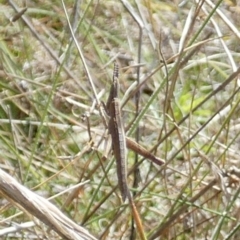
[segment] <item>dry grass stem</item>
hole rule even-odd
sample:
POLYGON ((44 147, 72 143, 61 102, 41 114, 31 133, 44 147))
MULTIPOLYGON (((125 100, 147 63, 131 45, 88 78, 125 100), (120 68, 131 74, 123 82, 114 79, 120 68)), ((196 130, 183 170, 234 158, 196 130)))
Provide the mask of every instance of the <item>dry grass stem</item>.
MULTIPOLYGON (((65 239, 84 239, 88 240, 96 238, 90 234, 82 227, 77 224, 67 217, 55 206, 47 200, 28 189, 19 183, 13 178, 8 174, 1 170, 0 171, 0 184, 1 194, 11 202, 12 204, 21 209, 25 209, 29 213, 37 218, 48 226, 50 230, 53 230, 65 239)), ((29 227, 33 227, 30 224, 29 227)))

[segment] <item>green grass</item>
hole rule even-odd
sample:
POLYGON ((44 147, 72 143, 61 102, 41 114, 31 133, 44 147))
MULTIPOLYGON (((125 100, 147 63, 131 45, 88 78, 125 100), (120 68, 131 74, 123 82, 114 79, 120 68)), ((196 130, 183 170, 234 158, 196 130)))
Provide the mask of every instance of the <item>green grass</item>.
MULTIPOLYGON (((71 191, 50 200, 70 218, 84 227, 98 239, 136 239, 140 238, 132 227, 132 211, 127 203, 122 204, 117 186, 116 167, 112 154, 106 151, 106 129, 98 105, 101 101, 106 102, 111 82, 114 60, 120 67, 120 97, 126 100, 123 104, 123 119, 127 135, 133 138, 139 137, 139 143, 167 162, 161 167, 139 157, 140 182, 137 187, 133 183, 135 177, 135 153, 128 151, 129 186, 135 194, 135 203, 140 216, 147 239, 237 239, 238 217, 239 177, 226 175, 232 166, 239 167, 239 88, 237 80, 240 55, 238 49, 238 16, 239 6, 230 1, 219 1, 214 9, 207 0, 203 5, 188 1, 181 7, 172 1, 109 1, 79 1, 78 12, 74 10, 75 1, 63 1, 77 39, 73 39, 61 1, 30 2, 24 15, 28 22, 21 18, 14 22, 9 21, 16 14, 10 2, 1 2, 0 75, 0 145, 1 152, 0 167, 28 188, 47 198, 51 197, 78 183, 88 180, 70 200, 71 191), (136 86, 128 91, 134 82, 143 83, 139 92, 139 102, 135 101, 136 86)), ((8 217, 12 216, 11 221, 18 224, 32 220, 29 214, 13 215, 20 210, 1 198, 1 230, 11 226, 8 217)), ((3 239, 15 239, 20 233, 23 239, 28 239, 28 234, 40 234, 51 239, 51 234, 42 225, 32 232, 33 228, 28 228, 4 235, 3 239)))

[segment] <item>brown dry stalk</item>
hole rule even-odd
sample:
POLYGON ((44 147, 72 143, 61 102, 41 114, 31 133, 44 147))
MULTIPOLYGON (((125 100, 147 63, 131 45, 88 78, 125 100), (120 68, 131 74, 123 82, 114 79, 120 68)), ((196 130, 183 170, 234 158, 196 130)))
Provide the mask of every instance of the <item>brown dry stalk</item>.
POLYGON ((160 166, 166 163, 165 162, 165 161, 157 157, 150 152, 142 146, 133 140, 127 137, 126 138, 126 142, 127 148, 128 148, 144 157, 150 160, 160 166))

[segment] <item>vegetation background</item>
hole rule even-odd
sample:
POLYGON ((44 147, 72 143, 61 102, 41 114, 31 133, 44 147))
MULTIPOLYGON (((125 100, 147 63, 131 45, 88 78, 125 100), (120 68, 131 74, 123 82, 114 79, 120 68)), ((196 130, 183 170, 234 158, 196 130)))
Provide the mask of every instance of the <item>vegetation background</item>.
MULTIPOLYGON (((107 152, 107 131, 99 111, 99 102, 106 102, 111 82, 114 61, 120 66, 120 96, 122 100, 122 113, 127 136, 137 139, 141 145, 166 162, 163 166, 159 166, 128 151, 129 185, 134 196, 136 207, 140 215, 146 239, 239 239, 239 179, 240 175, 239 156, 240 137, 239 102, 240 22, 240 2, 219 0, 173 1, 145 0, 108 0, 16 1, 10 0, 0 2, 0 96, 0 167, 29 189, 46 198, 54 197, 51 201, 67 216, 85 228, 98 239, 139 239, 128 203, 122 203, 117 185, 116 166, 112 154, 107 152), (84 183, 75 189, 58 195, 78 183, 84 183), (137 158, 139 162, 139 175, 136 170, 137 158)), ((3 239, 52 239, 53 235, 44 224, 36 222, 36 227, 22 228, 2 234, 2 230, 32 220, 32 215, 11 204, 1 195, 1 217, 0 232, 3 239)))

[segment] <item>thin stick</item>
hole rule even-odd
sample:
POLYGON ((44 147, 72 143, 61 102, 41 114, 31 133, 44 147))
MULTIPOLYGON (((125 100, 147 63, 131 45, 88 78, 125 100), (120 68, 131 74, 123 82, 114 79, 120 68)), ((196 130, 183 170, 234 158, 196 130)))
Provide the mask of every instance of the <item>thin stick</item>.
POLYGON ((165 161, 157 157, 150 152, 142 146, 133 140, 127 137, 126 138, 126 144, 128 149, 130 149, 135 152, 148 159, 160 166, 166 163, 165 162, 165 161))

